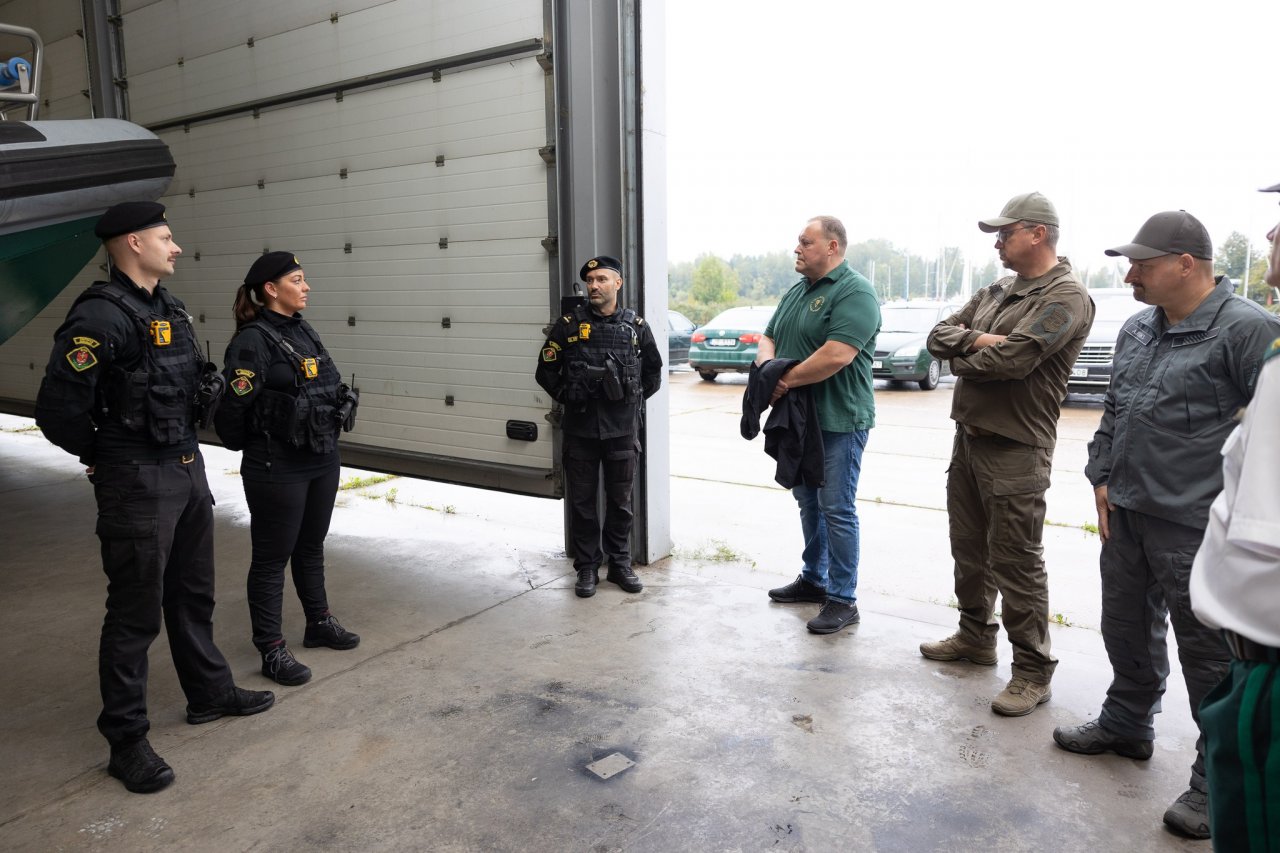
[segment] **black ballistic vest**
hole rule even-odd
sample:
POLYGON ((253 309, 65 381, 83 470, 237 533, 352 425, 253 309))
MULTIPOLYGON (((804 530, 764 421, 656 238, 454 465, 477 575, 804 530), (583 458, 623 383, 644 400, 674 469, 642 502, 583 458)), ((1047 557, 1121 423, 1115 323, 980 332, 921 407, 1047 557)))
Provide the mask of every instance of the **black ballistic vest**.
POLYGON ((604 386, 604 380, 597 377, 585 377, 580 370, 572 367, 574 361, 591 367, 609 369, 611 360, 623 393, 622 401, 635 403, 640 397, 640 354, 637 331, 634 325, 636 316, 634 310, 627 308, 622 311, 618 322, 607 322, 595 316, 582 304, 574 308, 574 317, 578 323, 578 340, 568 349, 569 381, 585 381, 588 399, 608 399, 604 386))
POLYGON ((193 428, 196 394, 205 365, 197 344, 190 315, 173 303, 166 292, 162 292, 158 311, 145 312, 125 296, 114 282, 96 282, 77 298, 76 305, 87 299, 102 298, 111 300, 139 325, 143 358, 133 371, 114 362, 98 390, 98 398, 94 418, 99 424, 104 419, 117 422, 132 431, 145 434, 156 445, 169 446, 181 443, 193 428))
POLYGON ((335 449, 340 425, 335 418, 341 379, 336 367, 314 331, 304 319, 298 324, 314 347, 314 356, 301 352, 266 320, 260 318, 247 323, 242 329, 256 329, 269 339, 272 343, 296 369, 294 375, 295 394, 263 387, 254 402, 251 424, 254 430, 298 448, 321 454, 328 454, 335 449), (309 376, 308 360, 314 363, 314 376, 309 376))

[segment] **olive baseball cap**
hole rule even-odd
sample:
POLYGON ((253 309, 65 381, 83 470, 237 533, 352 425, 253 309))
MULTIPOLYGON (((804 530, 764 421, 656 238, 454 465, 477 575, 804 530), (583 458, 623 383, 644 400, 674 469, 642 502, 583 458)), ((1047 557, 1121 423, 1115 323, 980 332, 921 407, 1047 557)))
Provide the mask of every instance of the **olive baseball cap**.
POLYGON ((1058 226, 1059 221, 1054 204, 1039 192, 1030 192, 1013 197, 1003 208, 999 216, 979 221, 978 226, 981 231, 992 234, 1005 226, 1021 221, 1026 221, 1058 226))
POLYGON ((1160 212, 1150 217, 1139 230, 1131 243, 1105 251, 1106 255, 1114 257, 1121 256, 1135 260, 1147 260, 1166 255, 1188 254, 1196 258, 1208 260, 1213 259, 1213 247, 1209 233, 1200 221, 1184 210, 1160 212))

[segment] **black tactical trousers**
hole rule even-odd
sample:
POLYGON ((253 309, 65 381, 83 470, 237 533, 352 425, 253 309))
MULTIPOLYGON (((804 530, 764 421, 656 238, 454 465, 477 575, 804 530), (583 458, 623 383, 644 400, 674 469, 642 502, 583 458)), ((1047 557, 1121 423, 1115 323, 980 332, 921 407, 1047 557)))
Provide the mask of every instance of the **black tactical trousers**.
POLYGON ((631 566, 629 539, 633 516, 632 491, 637 465, 637 441, 634 435, 605 439, 592 439, 565 434, 564 439, 564 464, 571 514, 571 536, 575 569, 596 569, 607 559, 609 565, 621 568, 631 566), (603 526, 599 523, 597 505, 602 470, 605 490, 605 516, 603 526))
POLYGON ((331 471, 304 482, 274 483, 245 480, 244 487, 251 518, 252 557, 247 580, 247 593, 255 647, 263 650, 282 641, 282 608, 285 564, 290 564, 294 586, 308 621, 320 618, 328 612, 325 584, 324 544, 329 528, 341 471, 336 467, 331 471))
POLYGON ((106 464, 97 466, 92 476, 98 508, 97 530, 108 585, 105 617, 100 640, 99 671, 103 708, 97 728, 113 744, 145 736, 149 730, 146 699, 149 647, 160 631, 162 616, 179 681, 189 703, 208 702, 233 685, 232 673, 213 640, 212 617, 214 606, 213 503, 200 453, 190 463, 106 464))

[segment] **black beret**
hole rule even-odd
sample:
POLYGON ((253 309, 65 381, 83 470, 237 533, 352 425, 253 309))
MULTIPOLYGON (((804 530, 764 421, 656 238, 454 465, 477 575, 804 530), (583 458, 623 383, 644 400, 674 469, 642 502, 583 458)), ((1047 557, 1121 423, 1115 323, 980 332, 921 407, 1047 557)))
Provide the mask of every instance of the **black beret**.
POLYGON ((156 202, 125 202, 113 206, 106 211, 97 222, 94 232, 97 237, 104 241, 117 236, 167 224, 165 213, 165 206, 156 202))
POLYGON ((615 271, 620 277, 622 274, 622 263, 617 259, 610 256, 598 256, 587 261, 580 270, 580 278, 585 282, 587 274, 591 271, 599 269, 609 269, 615 271))
POLYGON ((301 268, 301 264, 292 252, 276 251, 265 253, 254 261, 244 279, 244 284, 252 286, 275 280, 288 273, 301 268))

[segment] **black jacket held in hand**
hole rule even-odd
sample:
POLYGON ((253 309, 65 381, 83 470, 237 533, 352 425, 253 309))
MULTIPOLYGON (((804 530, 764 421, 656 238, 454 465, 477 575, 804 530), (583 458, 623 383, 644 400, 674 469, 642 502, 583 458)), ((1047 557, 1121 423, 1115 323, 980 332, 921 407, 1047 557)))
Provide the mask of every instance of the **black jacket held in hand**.
MULTIPOLYGON (((803 386, 791 390, 780 398, 773 407, 765 424, 765 452, 778 462, 774 480, 787 489, 802 485, 812 488, 821 488, 825 482, 825 457, 816 401, 809 388, 803 386)), ((740 432, 745 439, 752 440, 760 431, 760 416, 769 405, 774 388, 785 372, 801 362, 794 359, 774 358, 761 365, 752 364, 743 401, 743 413, 740 432)))

